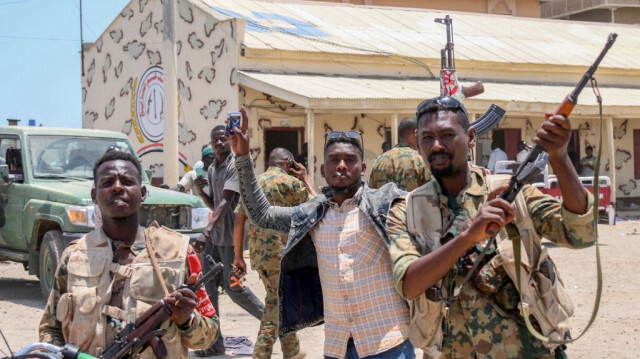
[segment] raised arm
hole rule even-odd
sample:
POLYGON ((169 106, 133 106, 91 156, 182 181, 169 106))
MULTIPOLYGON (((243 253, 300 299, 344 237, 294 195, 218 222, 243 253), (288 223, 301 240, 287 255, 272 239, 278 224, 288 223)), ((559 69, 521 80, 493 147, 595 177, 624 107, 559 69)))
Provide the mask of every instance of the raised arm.
POLYGON ((283 207, 271 206, 267 200, 258 182, 254 172, 253 162, 249 154, 249 148, 248 119, 244 106, 241 111, 243 120, 240 128, 234 128, 235 134, 230 136, 231 147, 236 156, 235 164, 238 174, 240 195, 248 217, 260 227, 276 230, 281 232, 288 233, 291 226, 291 217, 297 207, 283 207))

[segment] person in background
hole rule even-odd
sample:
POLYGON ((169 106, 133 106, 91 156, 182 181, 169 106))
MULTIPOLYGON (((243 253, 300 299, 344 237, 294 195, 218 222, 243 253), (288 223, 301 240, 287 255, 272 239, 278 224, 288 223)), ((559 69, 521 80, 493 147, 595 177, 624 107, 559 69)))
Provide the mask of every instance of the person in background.
POLYGON ((507 161, 508 157, 505 151, 502 149, 500 147, 498 140, 494 138, 491 145, 492 151, 490 155, 488 164, 487 168, 491 173, 495 173, 496 163, 500 161, 507 161))
POLYGON ((382 148, 382 153, 384 153, 390 150, 391 148, 391 143, 387 141, 383 142, 382 145, 381 150, 382 148))
MULTIPOLYGON (((223 263, 222 282, 224 290, 235 303, 260 321, 264 313, 264 306, 251 290, 237 279, 231 282, 233 274, 231 270, 234 254, 233 232, 235 217, 233 211, 237 205, 239 197, 239 188, 238 177, 235 165, 235 156, 230 147, 229 138, 225 131, 225 126, 220 125, 213 128, 211 132, 211 145, 215 154, 215 158, 208 171, 209 195, 202 188, 208 183, 206 178, 196 178, 194 187, 207 206, 213 211, 213 217, 202 235, 196 240, 195 250, 211 255, 215 261, 223 263)), ((225 350, 223 339, 221 334, 219 339, 206 350, 195 351, 196 356, 209 356, 217 354, 224 354, 225 350)), ((215 278, 205 285, 215 309, 219 314, 218 283, 215 278)), ((209 264, 205 261, 204 268, 205 272, 209 270, 209 264)))
MULTIPOLYGON (((260 327, 254 348, 253 358, 271 358, 273 347, 278 336, 278 283, 280 271, 280 260, 284 247, 288 240, 288 236, 271 230, 263 229, 252 223, 248 224, 248 244, 252 269, 257 271, 266 291, 265 302, 265 313, 261 320, 260 327)), ((306 169, 300 164, 292 161, 293 153, 283 148, 276 148, 270 152, 268 169, 258 177, 258 181, 268 201, 272 205, 288 207, 296 206, 307 201, 316 195, 306 176, 306 169)), ((235 256, 233 265, 236 276, 243 276, 246 272, 246 264, 243 257, 243 242, 247 217, 243 205, 239 203, 235 211, 234 244, 235 256)), ((299 339, 295 333, 291 333, 279 338, 284 358, 301 358, 299 339)))
POLYGON ((279 286, 279 336, 321 323, 324 319, 325 331, 324 358, 414 358, 414 347, 408 340, 409 314, 407 303, 395 290, 393 285, 387 235, 385 228, 386 216, 391 200, 404 193, 392 182, 378 190, 370 189, 362 179, 366 166, 363 162, 363 149, 358 131, 328 132, 325 137, 324 161, 319 170, 329 185, 318 197, 295 207, 270 206, 256 179, 249 150, 248 119, 243 108, 243 123, 231 138, 233 150, 238 156, 236 161, 243 204, 249 216, 257 225, 289 234, 289 240, 281 258, 279 286))
POLYGON ((295 162, 302 164, 305 169, 308 169, 308 144, 309 143, 305 142, 302 147, 302 151, 299 155, 295 157, 295 162))
MULTIPOLYGON (((193 192, 192 189, 195 184, 195 180, 199 175, 197 168, 201 168, 202 172, 206 174, 210 165, 212 164, 215 158, 215 155, 211 146, 212 145, 207 145, 202 148, 201 156, 201 161, 200 161, 194 165, 194 169, 186 173, 176 185, 169 188, 170 189, 176 191, 188 193, 193 192)), ((204 179, 206 176, 202 175, 204 179)))
POLYGON ((529 153, 528 147, 529 147, 525 141, 520 141, 518 144, 518 151, 519 151, 516 156, 516 161, 519 162, 524 162, 526 159, 529 153))
POLYGON ((430 173, 416 149, 416 133, 417 123, 415 118, 408 117, 401 120, 398 125, 398 131, 399 143, 392 149, 378 156, 373 166, 368 184, 372 188, 379 188, 390 182, 394 183, 402 190, 410 191, 416 188, 430 180, 430 173))
MULTIPOLYGON (((70 343, 79 346, 82 351, 95 356, 113 342, 117 334, 129 323, 137 319, 130 313, 141 313, 163 298, 166 306, 171 312, 171 320, 162 325, 168 332, 161 337, 170 358, 189 358, 188 349, 206 348, 217 338, 219 325, 218 318, 212 308, 202 313, 195 309, 199 298, 189 288, 177 289, 183 284, 197 282, 198 258, 191 247, 187 236, 153 223, 146 229, 140 226, 139 209, 147 194, 147 189, 142 183, 142 169, 138 158, 128 152, 111 151, 104 154, 94 165, 94 187, 91 191, 92 201, 100 208, 102 225, 71 244, 62 253, 53 284, 39 328, 39 341, 59 345, 70 343), (150 261, 151 252, 158 262, 150 261), (163 273, 164 278, 158 277, 156 273, 163 273), (133 293, 144 293, 143 298, 133 293)), ((148 348, 140 354, 142 358, 153 357, 152 350, 148 348)))
POLYGON ((581 171, 580 176, 593 176, 595 172, 594 173, 595 167, 595 156, 593 156, 593 147, 589 145, 585 147, 586 156, 581 159, 580 162, 581 171))

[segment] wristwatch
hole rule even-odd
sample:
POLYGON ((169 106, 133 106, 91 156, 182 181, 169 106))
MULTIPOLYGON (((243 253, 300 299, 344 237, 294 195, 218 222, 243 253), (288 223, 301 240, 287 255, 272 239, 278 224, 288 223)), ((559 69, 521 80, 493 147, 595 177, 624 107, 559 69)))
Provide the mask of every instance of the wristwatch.
POLYGON ((193 313, 192 311, 187 322, 181 325, 179 325, 177 324, 178 329, 182 330, 183 331, 188 330, 192 325, 194 321, 195 317, 194 311, 193 313))

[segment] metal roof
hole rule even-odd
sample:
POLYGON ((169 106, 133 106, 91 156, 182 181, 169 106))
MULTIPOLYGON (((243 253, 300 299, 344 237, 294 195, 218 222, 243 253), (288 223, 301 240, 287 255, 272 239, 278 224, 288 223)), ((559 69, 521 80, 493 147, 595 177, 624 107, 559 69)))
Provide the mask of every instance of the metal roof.
MULTIPOLYGON (((240 84, 272 95, 306 108, 317 109, 343 108, 348 109, 370 109, 412 111, 418 103, 424 99, 439 96, 439 80, 424 79, 372 78, 340 76, 329 76, 322 74, 280 74, 240 71, 239 76, 240 84)), ((553 110, 567 94, 574 89, 570 86, 539 84, 484 82, 485 93, 464 101, 470 111, 485 111, 489 103, 495 103, 515 112, 527 112, 529 104, 540 104, 553 110)), ((640 116, 636 110, 640 105, 640 89, 615 87, 601 87, 600 90, 605 108, 605 113, 623 114, 632 117, 640 116)), ((597 100, 588 84, 580 95, 576 114, 584 113, 597 114, 597 100)), ((535 113, 541 110, 531 108, 535 113)))
POLYGON ((453 19, 454 37, 457 60, 469 60, 486 62, 522 64, 544 64, 586 66, 590 65, 602 48, 610 31, 620 34, 617 41, 600 66, 624 69, 640 69, 640 26, 527 18, 497 15, 402 8, 356 6, 338 3, 304 3, 246 0, 193 0, 194 4, 212 9, 222 17, 240 17, 246 19, 244 43, 247 48, 303 52, 319 52, 341 54, 390 54, 417 59, 438 59, 446 39, 444 26, 432 20, 450 14, 453 19))

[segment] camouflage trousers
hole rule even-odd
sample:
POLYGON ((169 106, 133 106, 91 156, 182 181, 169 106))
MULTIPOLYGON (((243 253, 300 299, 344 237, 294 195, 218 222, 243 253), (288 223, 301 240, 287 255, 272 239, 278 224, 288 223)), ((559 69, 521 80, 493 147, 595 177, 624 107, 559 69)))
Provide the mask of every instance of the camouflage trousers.
MULTIPOLYGON (((265 306, 264 314, 261 320, 259 332, 254 347, 253 358, 271 358, 273 347, 278 336, 279 315, 278 314, 278 294, 279 270, 258 270, 258 274, 266 289, 265 306)), ((280 340, 284 358, 292 358, 300 352, 300 346, 298 337, 294 332, 279 339, 280 340)))

